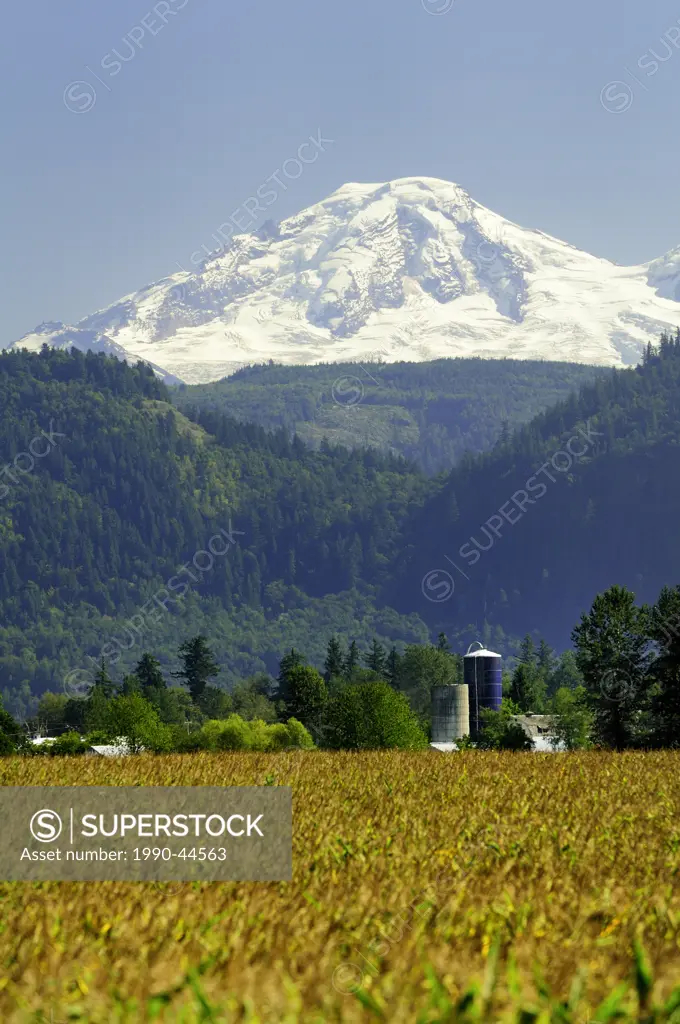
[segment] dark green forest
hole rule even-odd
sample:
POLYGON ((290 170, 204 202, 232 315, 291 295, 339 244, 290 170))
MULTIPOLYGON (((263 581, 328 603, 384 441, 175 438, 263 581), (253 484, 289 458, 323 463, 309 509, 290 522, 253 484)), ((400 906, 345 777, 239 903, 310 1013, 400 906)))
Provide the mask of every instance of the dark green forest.
POLYGON ((657 348, 648 347, 640 367, 611 372, 533 419, 487 453, 462 459, 441 488, 409 515, 398 557, 392 562, 388 587, 381 592, 399 609, 418 610, 432 630, 455 634, 463 623, 484 623, 499 644, 500 630, 511 636, 535 631, 561 650, 569 644, 569 626, 592 602, 594 595, 616 583, 630 587, 642 601, 653 602, 662 586, 674 586, 680 577, 680 335, 662 338, 657 348))
POLYGON ((241 421, 251 421, 271 429, 282 427, 316 449, 324 440, 349 447, 368 446, 410 458, 430 476, 451 469, 465 452, 481 452, 490 449, 505 430, 517 427, 588 382, 608 374, 604 368, 557 362, 458 358, 419 363, 351 363, 298 366, 264 365, 247 367, 217 383, 172 388, 173 400, 180 409, 194 408, 220 410, 241 421))
POLYGON ((6 697, 44 692, 73 670, 86 672, 103 649, 111 663, 130 668, 143 640, 152 638, 161 658, 169 659, 179 637, 206 631, 214 644, 228 684, 251 673, 274 669, 283 650, 307 637, 336 631, 408 642, 426 639, 427 627, 418 617, 377 608, 374 589, 397 552, 399 532, 408 508, 420 505, 433 484, 401 458, 327 446, 315 453, 282 430, 271 433, 206 409, 194 424, 170 405, 167 391, 147 366, 130 367, 105 356, 43 349, 39 354, 13 352, 0 355, 0 447, 4 463, 0 508, 0 677, 6 697), (57 432, 52 445, 41 433, 57 432))
POLYGON ((143 650, 153 650, 165 672, 175 670, 177 645, 198 633, 209 637, 225 688, 259 673, 275 674, 285 650, 303 649, 312 664, 322 664, 329 635, 365 649, 374 641, 399 654, 445 632, 457 651, 478 637, 502 654, 514 653, 527 632, 563 651, 570 643, 570 628, 597 594, 615 583, 628 586, 645 602, 680 579, 679 522, 680 340, 665 337, 636 370, 608 371, 517 430, 503 429, 489 452, 463 456, 451 473, 432 477, 401 455, 323 442, 314 450, 283 426, 269 431, 207 406, 178 408, 150 368, 78 351, 7 352, 0 355, 0 668, 0 687, 7 708, 25 718, 40 693, 87 684, 103 658, 120 677, 132 671, 143 650))

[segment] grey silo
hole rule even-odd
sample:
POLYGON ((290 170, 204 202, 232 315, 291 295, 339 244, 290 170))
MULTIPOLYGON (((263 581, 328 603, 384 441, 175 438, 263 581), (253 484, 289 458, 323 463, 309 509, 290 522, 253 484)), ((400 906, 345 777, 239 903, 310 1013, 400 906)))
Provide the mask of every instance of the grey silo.
POLYGON ((450 743, 470 734, 469 697, 468 686, 463 684, 435 686, 432 692, 432 704, 431 727, 433 743, 450 743))

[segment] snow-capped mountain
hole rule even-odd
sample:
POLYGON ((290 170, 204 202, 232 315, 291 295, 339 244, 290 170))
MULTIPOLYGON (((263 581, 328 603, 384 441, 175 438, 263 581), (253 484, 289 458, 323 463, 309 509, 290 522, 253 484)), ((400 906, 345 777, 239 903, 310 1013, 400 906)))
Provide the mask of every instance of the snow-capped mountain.
POLYGON ((191 272, 172 275, 71 326, 44 324, 15 343, 16 347, 38 348, 44 343, 101 349, 132 360, 145 359, 167 376, 193 383, 220 379, 244 365, 269 360, 289 364, 383 359, 421 361, 447 356, 535 358, 621 366, 638 362, 642 346, 666 329, 680 327, 680 248, 644 266, 622 267, 586 253, 541 232, 520 227, 477 203, 456 184, 433 178, 406 178, 383 184, 347 184, 326 199, 273 227, 238 236, 191 272))

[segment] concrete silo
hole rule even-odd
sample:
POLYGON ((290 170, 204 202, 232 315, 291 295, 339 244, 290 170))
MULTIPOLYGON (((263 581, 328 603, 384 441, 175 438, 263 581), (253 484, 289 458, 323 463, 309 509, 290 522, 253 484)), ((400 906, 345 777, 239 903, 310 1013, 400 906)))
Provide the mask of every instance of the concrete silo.
POLYGON ((481 726, 481 710, 486 709, 497 711, 501 708, 502 692, 502 659, 500 655, 485 649, 480 643, 481 650, 473 651, 469 649, 463 660, 464 670, 464 682, 469 690, 470 733, 473 737, 479 734, 481 726))
POLYGON ((432 744, 450 744, 470 733, 469 697, 467 685, 443 685, 434 687, 432 693, 431 725, 432 739, 432 744))

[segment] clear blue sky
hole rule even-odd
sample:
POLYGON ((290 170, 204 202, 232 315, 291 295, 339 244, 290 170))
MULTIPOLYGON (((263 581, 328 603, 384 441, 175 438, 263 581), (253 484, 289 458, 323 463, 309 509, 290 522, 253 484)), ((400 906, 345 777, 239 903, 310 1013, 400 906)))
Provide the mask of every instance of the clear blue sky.
POLYGON ((73 321, 189 263, 190 254, 318 129, 335 142, 284 191, 267 213, 277 221, 326 196, 346 181, 381 181, 409 175, 435 176, 458 182, 483 204, 524 225, 542 229, 594 253, 626 264, 648 260, 680 244, 678 96, 680 77, 680 7, 669 0, 575 0, 567 6, 536 0, 344 0, 340 2, 260 0, 119 0, 115 2, 23 0, 4 9, 1 128, 3 144, 1 266, 3 320, 0 343, 7 344, 43 320, 73 321), (633 102, 622 114, 608 112, 601 101, 602 89, 616 79, 628 84, 605 91, 604 103, 616 109, 633 102), (666 61, 654 70, 652 50, 666 61))

